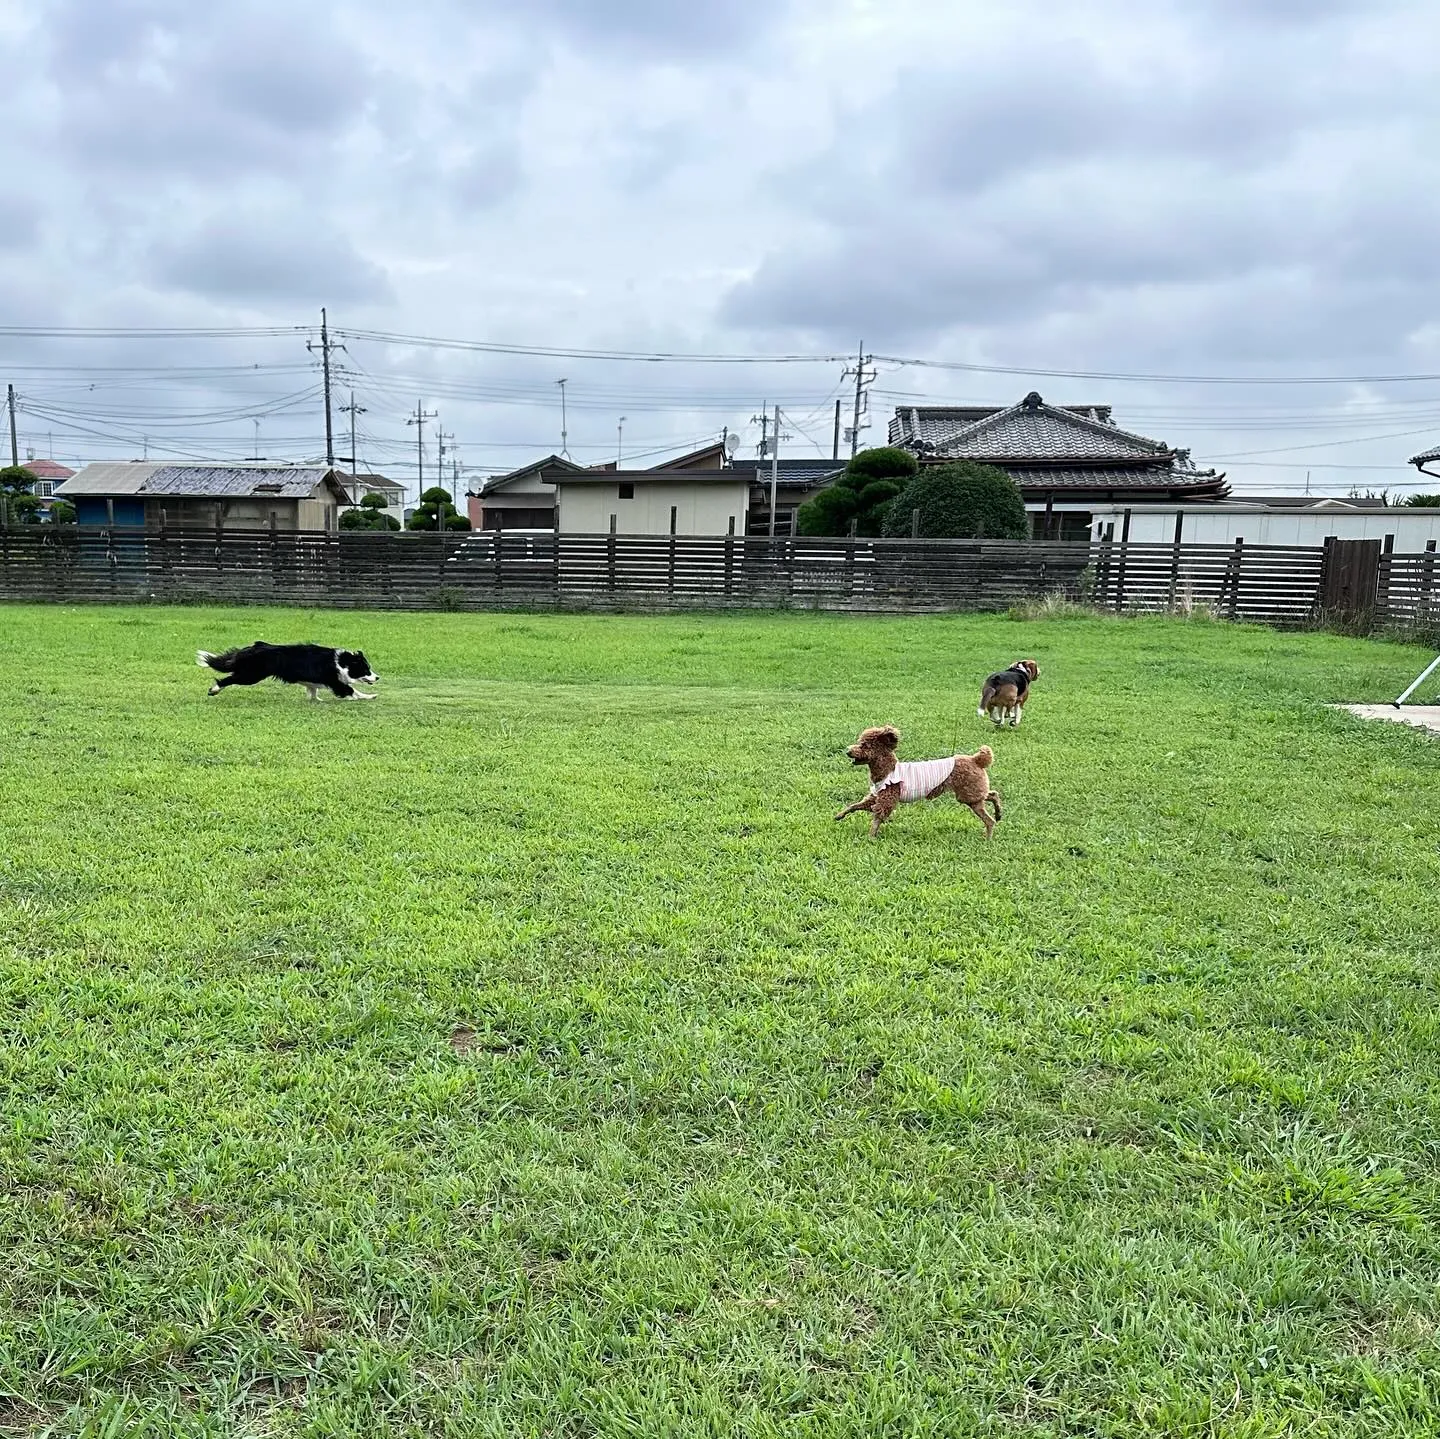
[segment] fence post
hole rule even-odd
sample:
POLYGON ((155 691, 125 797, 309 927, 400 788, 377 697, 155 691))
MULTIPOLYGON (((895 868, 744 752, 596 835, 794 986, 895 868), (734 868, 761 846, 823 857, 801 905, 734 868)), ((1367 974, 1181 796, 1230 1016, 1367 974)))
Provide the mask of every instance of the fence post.
POLYGON ((732 587, 733 555, 735 539, 735 516, 730 516, 729 520, 724 552, 724 593, 727 598, 731 595, 732 587))
POLYGON ((1123 511, 1119 561, 1117 569, 1115 612, 1123 612, 1126 576, 1126 566, 1132 514, 1132 510, 1128 508, 1123 511))
POLYGON ((1244 536, 1237 536, 1227 574, 1230 592, 1230 602, 1228 610, 1228 618, 1233 622, 1238 616, 1240 585, 1243 560, 1244 536))
POLYGON ((1430 619, 1430 599, 1432 587, 1437 545, 1437 541, 1432 538, 1426 544, 1420 579, 1420 590, 1417 607, 1416 619, 1417 623, 1428 623, 1430 619))
POLYGON ((1173 612, 1176 606, 1178 594, 1178 582, 1181 558, 1181 547, 1184 518, 1184 511, 1177 508, 1172 543, 1172 555, 1171 576, 1167 609, 1173 612))
POLYGON ((612 513, 609 518, 609 533, 607 542, 608 582, 608 588, 612 593, 616 587, 616 549, 617 515, 612 513))
POLYGON ((1395 538, 1393 533, 1384 536, 1382 551, 1378 572, 1377 593, 1377 614, 1382 620, 1388 618, 1391 575, 1395 538))
POLYGON ((914 508, 911 514, 911 539, 919 539, 920 513, 920 508, 914 508))
POLYGON ((670 508, 670 516, 668 550, 667 585, 668 597, 673 606, 675 585, 676 549, 676 540, 678 507, 673 505, 670 508))

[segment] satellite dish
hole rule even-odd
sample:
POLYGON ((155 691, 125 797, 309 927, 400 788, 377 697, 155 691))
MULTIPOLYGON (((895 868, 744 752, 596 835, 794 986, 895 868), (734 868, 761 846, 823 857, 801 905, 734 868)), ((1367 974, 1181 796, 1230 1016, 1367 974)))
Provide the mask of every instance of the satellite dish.
POLYGON ((736 433, 732 433, 726 436, 725 444, 725 448, 727 455, 733 457, 740 446, 740 438, 736 433))

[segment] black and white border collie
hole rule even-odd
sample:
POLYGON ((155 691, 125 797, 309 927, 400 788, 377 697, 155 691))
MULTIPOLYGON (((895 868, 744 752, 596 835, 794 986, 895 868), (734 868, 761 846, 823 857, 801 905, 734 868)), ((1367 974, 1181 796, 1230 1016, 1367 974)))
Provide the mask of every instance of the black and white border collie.
POLYGON ((375 695, 363 692, 357 686, 361 683, 375 684, 378 680, 363 652, 332 649, 310 644, 280 645, 256 642, 246 647, 234 649, 218 656, 202 650, 197 651, 197 665, 222 674, 208 692, 212 697, 230 685, 254 685, 268 678, 275 678, 284 683, 304 685, 313 701, 321 688, 327 688, 339 698, 373 699, 375 695))

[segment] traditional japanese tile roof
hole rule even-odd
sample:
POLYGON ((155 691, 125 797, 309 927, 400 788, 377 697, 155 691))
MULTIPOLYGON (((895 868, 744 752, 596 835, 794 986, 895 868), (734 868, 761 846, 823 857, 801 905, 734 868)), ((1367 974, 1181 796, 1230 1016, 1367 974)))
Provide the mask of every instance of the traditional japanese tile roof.
POLYGON ((1207 492, 1218 497, 1226 492, 1222 475, 1194 468, 1187 452, 1114 425, 1109 406, 1049 406, 1034 391, 1017 404, 1003 409, 901 407, 890 424, 890 442, 910 450, 925 462, 966 460, 1003 467, 1025 491, 1106 491, 1115 489, 1207 492))

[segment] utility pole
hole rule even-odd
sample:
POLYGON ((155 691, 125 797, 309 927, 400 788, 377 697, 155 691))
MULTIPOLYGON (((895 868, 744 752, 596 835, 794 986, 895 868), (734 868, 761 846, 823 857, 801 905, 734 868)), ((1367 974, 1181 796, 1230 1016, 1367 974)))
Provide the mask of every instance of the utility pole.
POLYGON ((759 458, 765 458, 768 453, 768 438, 769 416, 763 407, 761 413, 757 416, 752 416, 751 420, 752 424, 758 423, 761 427, 762 433, 757 452, 759 458))
POLYGON ((623 447, 623 426, 627 417, 621 416, 617 424, 617 457, 616 466, 618 472, 622 465, 623 447))
POLYGON ((771 468, 769 522, 769 536, 773 541, 776 531, 776 517, 778 486, 778 468, 779 458, 778 454, 781 435, 780 418, 780 408, 777 403, 774 409, 774 417, 773 442, 771 448, 771 468))
POLYGON ((832 449, 832 460, 838 461, 839 453, 841 421, 841 401, 838 397, 835 402, 834 425, 832 449))
POLYGON ((562 441, 561 456, 568 459, 568 418, 566 400, 566 391, 567 379, 562 378, 556 382, 559 388, 562 408, 562 426, 561 435, 562 441))
MULTIPOLYGON (((455 447, 453 443, 455 437, 453 433, 445 433, 437 424, 437 483, 443 486, 446 449, 446 440, 451 441, 450 452, 453 461, 455 447)), ((452 501, 455 497, 452 492, 452 501)))
POLYGON ((18 467, 18 447, 16 423, 16 400, 14 387, 12 383, 7 386, 7 394, 11 463, 12 467, 18 467))
POLYGON ((326 440, 326 465, 333 469, 335 463, 333 437, 331 374, 330 356, 332 349, 340 349, 344 346, 331 344, 328 334, 328 322, 326 309, 322 307, 321 339, 318 347, 311 342, 307 342, 307 348, 313 352, 317 347, 321 351, 322 361, 326 440))
POLYGON ((857 357, 857 365, 854 371, 846 370, 841 378, 847 378, 853 373, 855 380, 855 389, 853 423, 849 436, 851 444, 851 458, 857 453, 860 433, 862 415, 866 410, 866 388, 876 377, 876 372, 872 369, 867 369, 867 358, 862 340, 857 357))
POLYGON ((423 410, 423 402, 417 402, 415 415, 407 419, 406 424, 417 426, 417 505, 424 492, 423 477, 423 434, 426 421, 437 418, 437 412, 427 412, 423 410))
POLYGON ((356 419, 358 414, 367 412, 366 407, 361 407, 356 403, 354 391, 351 389, 349 403, 339 407, 342 413, 348 413, 350 418, 350 461, 352 476, 358 481, 360 470, 358 456, 356 450, 356 419))

